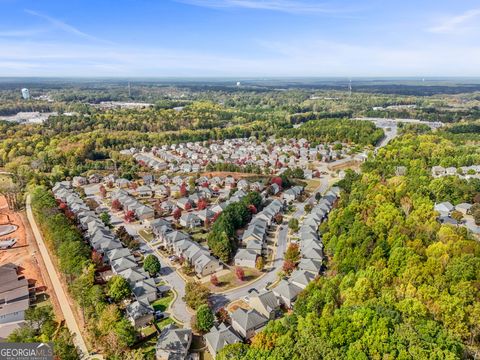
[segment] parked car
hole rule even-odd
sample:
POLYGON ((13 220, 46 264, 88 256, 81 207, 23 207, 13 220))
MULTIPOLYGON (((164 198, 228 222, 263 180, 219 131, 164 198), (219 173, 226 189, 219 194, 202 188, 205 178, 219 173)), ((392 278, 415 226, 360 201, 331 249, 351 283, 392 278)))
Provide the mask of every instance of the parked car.
POLYGON ((162 320, 168 318, 168 314, 164 312, 160 311, 156 311, 155 314, 155 319, 158 320, 162 320))

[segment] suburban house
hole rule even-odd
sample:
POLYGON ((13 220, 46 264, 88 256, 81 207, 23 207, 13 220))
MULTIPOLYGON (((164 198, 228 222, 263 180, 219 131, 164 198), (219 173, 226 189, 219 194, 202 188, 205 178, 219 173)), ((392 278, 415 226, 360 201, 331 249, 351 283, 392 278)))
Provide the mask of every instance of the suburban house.
POLYGON ((310 271, 300 270, 296 269, 291 275, 289 281, 293 284, 303 289, 305 289, 309 283, 315 279, 316 275, 310 271))
POLYGON ((321 270, 322 262, 318 260, 315 260, 306 258, 302 258, 299 263, 298 265, 298 269, 302 270, 309 271, 315 274, 319 274, 320 270, 321 270))
POLYGON ((295 200, 303 191, 303 187, 299 186, 294 186, 289 189, 283 192, 282 197, 286 202, 291 202, 295 200))
POLYGON ((158 338, 155 351, 157 360, 182 360, 187 358, 188 353, 192 340, 192 333, 191 329, 178 329, 175 325, 171 324, 163 329, 159 337, 158 338))
POLYGON ((140 281, 134 283, 132 290, 133 293, 137 299, 142 298, 146 298, 150 303, 155 301, 158 297, 157 292, 157 287, 155 283, 154 279, 150 278, 140 280, 140 281))
POLYGON ((449 202, 443 202, 434 205, 434 210, 438 212, 440 216, 449 216, 451 211, 452 211, 456 208, 449 202))
POLYGON ((296 285, 285 280, 282 280, 279 285, 272 289, 273 293, 279 298, 281 304, 288 308, 292 308, 293 304, 295 301, 298 295, 302 290, 302 288, 296 285))
POLYGON ((239 249, 236 254, 234 258, 234 262, 236 266, 255 268, 256 265, 256 261, 258 254, 257 252, 252 250, 246 249, 239 249))
POLYGON ((202 225, 202 221, 198 216, 193 213, 184 213, 180 218, 179 222, 182 227, 189 228, 193 228, 198 227, 202 225))
POLYGON ((231 327, 227 327, 224 323, 217 326, 212 328, 204 337, 207 347, 210 353, 214 357, 216 357, 216 354, 226 346, 232 344, 242 342, 242 339, 235 333, 231 327))
POLYGON ((261 314, 256 310, 247 310, 240 308, 231 313, 231 317, 232 325, 233 329, 245 339, 249 339, 252 337, 267 324, 268 318, 261 314))
POLYGON ((133 302, 126 307, 126 311, 127 317, 131 323, 135 328, 139 328, 144 327, 152 321, 153 321, 154 317, 153 318, 154 311, 153 307, 149 304, 147 298, 143 298, 133 302))
POLYGON ((22 327, 25 322, 25 311, 29 308, 30 302, 28 283, 24 277, 19 277, 16 264, 8 263, 0 266, 0 341, 6 339, 13 331, 22 327))
POLYGON ((270 319, 274 319, 280 309, 280 303, 278 299, 275 294, 271 291, 267 291, 261 293, 257 295, 250 296, 249 301, 249 305, 256 310, 262 315, 270 319))

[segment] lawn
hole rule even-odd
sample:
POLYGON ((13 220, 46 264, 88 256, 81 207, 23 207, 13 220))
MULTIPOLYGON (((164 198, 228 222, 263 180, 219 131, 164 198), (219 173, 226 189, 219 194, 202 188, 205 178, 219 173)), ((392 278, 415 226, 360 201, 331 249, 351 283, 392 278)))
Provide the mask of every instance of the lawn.
POLYGON ((229 273, 218 277, 219 282, 219 286, 215 286, 210 283, 207 284, 212 292, 222 292, 230 289, 236 287, 244 285, 249 283, 258 278, 262 273, 256 269, 248 268, 243 268, 245 275, 245 280, 241 281, 237 278, 235 274, 235 270, 230 271, 229 273))
POLYGON ((314 190, 320 186, 321 182, 319 179, 311 179, 307 180, 304 180, 307 184, 305 191, 309 192, 313 192, 314 190))
POLYGON ((154 234, 146 231, 144 230, 139 230, 138 232, 139 236, 141 236, 145 241, 150 242, 154 240, 154 234))
POLYGON ((156 300, 156 301, 152 303, 152 305, 155 311, 162 311, 162 312, 166 310, 172 301, 173 299, 173 293, 170 291, 167 296, 164 297, 156 300))

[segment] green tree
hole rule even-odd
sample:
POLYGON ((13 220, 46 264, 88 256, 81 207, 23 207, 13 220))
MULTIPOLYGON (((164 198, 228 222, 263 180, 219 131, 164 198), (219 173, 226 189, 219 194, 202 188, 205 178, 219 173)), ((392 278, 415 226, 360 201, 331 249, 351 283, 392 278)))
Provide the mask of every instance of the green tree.
POLYGON ((155 255, 151 254, 150 254, 145 257, 143 267, 150 275, 151 276, 155 276, 159 273, 161 269, 161 265, 158 259, 155 255))
POLYGON ((113 301, 118 302, 130 296, 131 292, 130 286, 126 280, 126 279, 119 275, 114 275, 109 280, 107 284, 107 294, 113 301))
POLYGON ((289 228, 293 231, 295 232, 298 231, 299 227, 299 223, 298 219, 294 218, 291 218, 288 223, 289 228))
POLYGON ((208 305, 208 299, 210 295, 210 290, 199 282, 187 282, 185 289, 185 295, 183 299, 191 309, 198 309, 202 305, 208 305))
POLYGON ((213 327, 215 318, 213 313, 209 306, 207 305, 203 305, 199 306, 196 312, 196 325, 197 329, 203 332, 207 332, 213 327))

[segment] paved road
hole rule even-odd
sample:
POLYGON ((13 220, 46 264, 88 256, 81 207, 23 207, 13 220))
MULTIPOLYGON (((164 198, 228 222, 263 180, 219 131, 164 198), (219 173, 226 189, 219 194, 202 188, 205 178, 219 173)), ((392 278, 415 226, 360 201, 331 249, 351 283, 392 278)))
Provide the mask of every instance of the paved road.
POLYGON ((243 287, 227 291, 221 294, 216 294, 211 296, 211 300, 214 310, 217 310, 222 307, 233 301, 241 299, 249 295, 248 291, 253 288, 259 291, 264 289, 269 283, 274 283, 277 279, 277 274, 282 268, 284 256, 287 246, 288 226, 282 225, 280 229, 276 232, 277 243, 275 257, 272 268, 268 272, 268 273, 256 281, 243 287))
POLYGON ((160 254, 156 248, 144 240, 140 237, 137 237, 142 244, 140 248, 145 250, 145 254, 154 254, 159 260, 161 264, 161 278, 165 281, 174 289, 177 294, 177 296, 170 309, 171 314, 179 321, 183 323, 184 325, 189 326, 192 315, 187 309, 187 305, 183 299, 185 295, 185 282, 181 276, 177 272, 175 268, 170 266, 166 260, 160 254))
POLYGON ((73 341, 81 353, 83 358, 89 358, 89 353, 86 344, 79 327, 72 309, 69 303, 68 298, 62 286, 58 275, 49 254, 39 229, 34 218, 31 206, 31 198, 28 194, 26 202, 26 207, 27 217, 31 227, 45 265, 49 276, 53 285, 53 289, 55 292, 57 297, 67 326, 73 336, 73 341))
POLYGON ((313 191, 312 190, 312 195, 302 203, 300 203, 296 204, 297 209, 293 215, 292 214, 292 218, 300 219, 304 214, 305 213, 304 209, 305 205, 309 203, 313 203, 315 200, 315 194, 319 192, 323 194, 328 191, 329 185, 329 178, 327 174, 326 176, 322 176, 320 180, 321 182, 319 186, 313 191))

